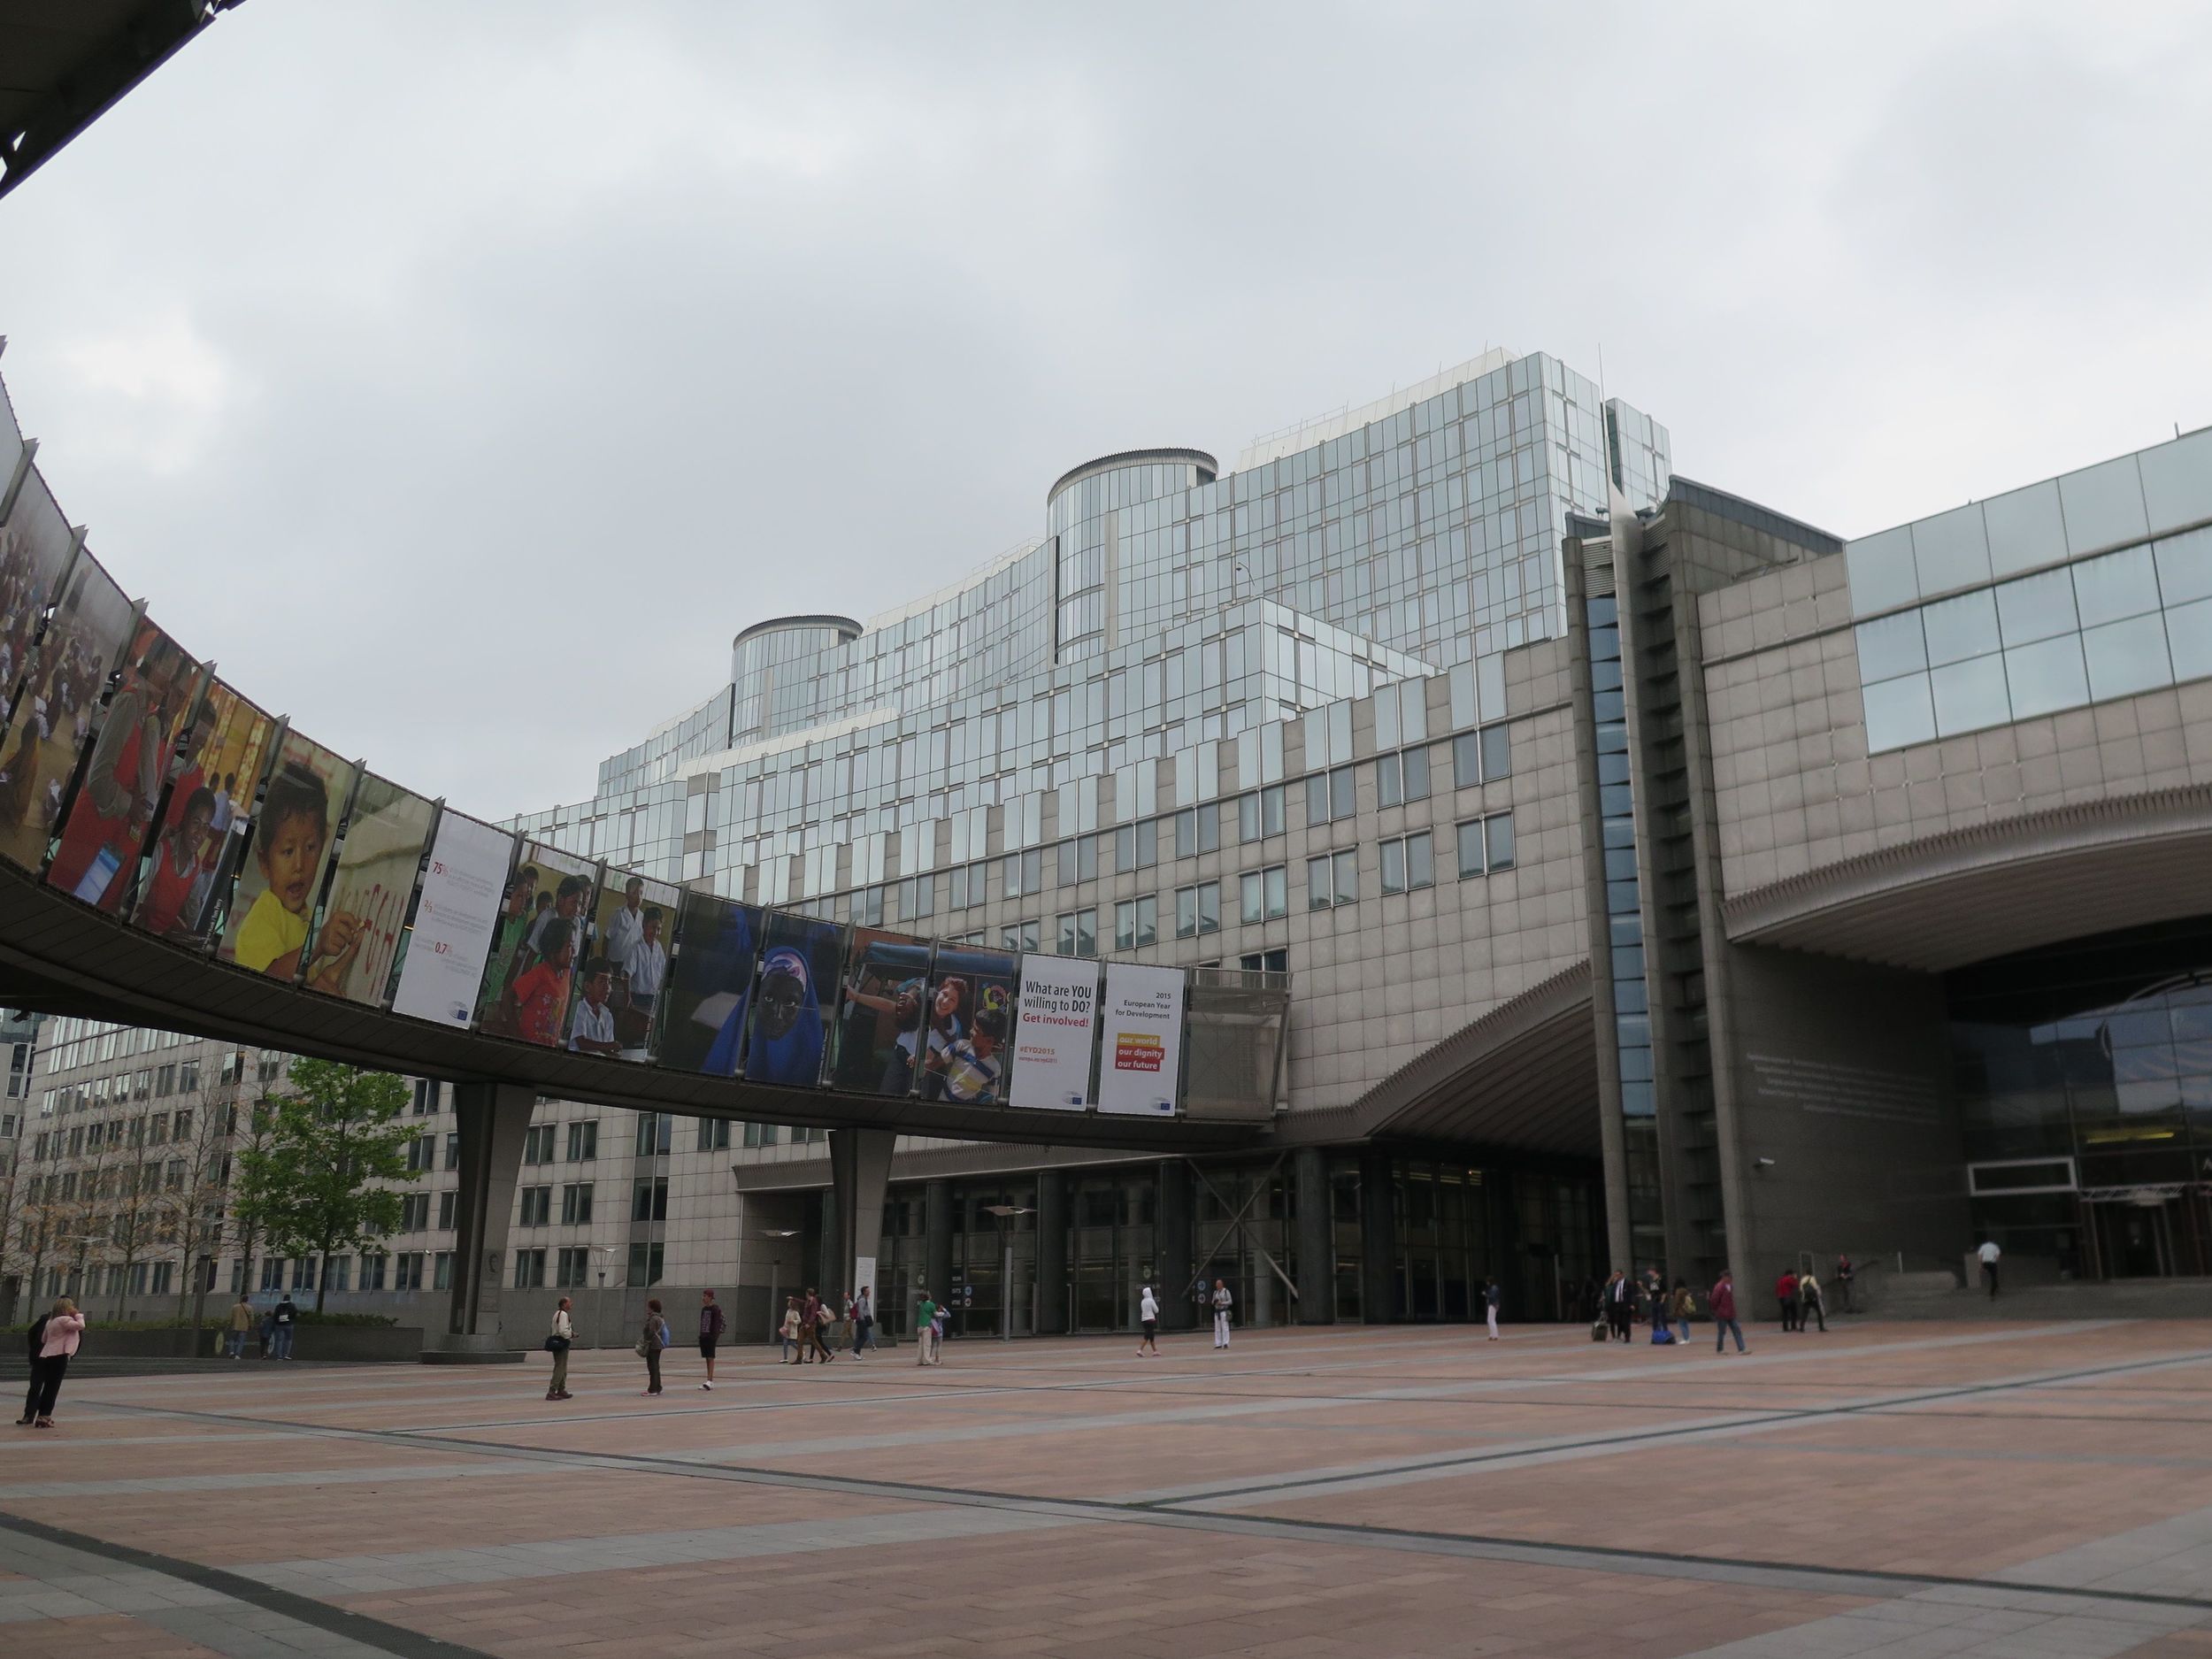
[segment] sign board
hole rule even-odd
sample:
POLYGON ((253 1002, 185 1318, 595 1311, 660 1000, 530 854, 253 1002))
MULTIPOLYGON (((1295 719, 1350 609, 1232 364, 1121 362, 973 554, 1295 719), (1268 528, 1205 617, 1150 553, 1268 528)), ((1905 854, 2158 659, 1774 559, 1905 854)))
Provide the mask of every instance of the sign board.
POLYGON ((1087 959, 1025 955, 1021 961, 1010 1103, 1017 1107, 1080 1111, 1091 1106, 1091 1065, 1096 1026, 1099 971, 1096 963, 1087 959))
POLYGON ((1098 1108, 1102 1112, 1156 1116, 1174 1114, 1180 1069, 1185 977, 1180 970, 1112 962, 1106 970, 1098 1108))
POLYGON ((415 918, 392 1006, 393 1011, 458 1028, 465 1028, 472 1018, 513 853, 511 834, 449 811, 439 821, 428 866, 422 878, 415 918))

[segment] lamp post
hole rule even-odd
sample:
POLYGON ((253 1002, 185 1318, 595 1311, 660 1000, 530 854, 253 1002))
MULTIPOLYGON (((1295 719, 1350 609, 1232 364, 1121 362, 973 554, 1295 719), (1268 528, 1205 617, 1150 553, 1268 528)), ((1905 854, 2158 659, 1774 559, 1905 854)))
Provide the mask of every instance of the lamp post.
POLYGON ((982 1205, 984 1210, 997 1218, 1002 1238, 1001 1340, 1010 1340, 1012 1299, 1012 1226, 1017 1217, 1035 1213, 1033 1208, 1005 1204, 982 1205))
POLYGON ((779 1308, 781 1241, 797 1236, 798 1229, 761 1229, 757 1236, 777 1241, 772 1252, 772 1281, 769 1310, 773 1328, 780 1330, 780 1311, 779 1308))
POLYGON ((614 1246, 595 1246, 588 1247, 594 1256, 601 1258, 596 1268, 597 1289, 595 1321, 595 1347, 604 1347, 604 1298, 608 1272, 608 1263, 604 1258, 611 1256, 614 1253, 614 1246))

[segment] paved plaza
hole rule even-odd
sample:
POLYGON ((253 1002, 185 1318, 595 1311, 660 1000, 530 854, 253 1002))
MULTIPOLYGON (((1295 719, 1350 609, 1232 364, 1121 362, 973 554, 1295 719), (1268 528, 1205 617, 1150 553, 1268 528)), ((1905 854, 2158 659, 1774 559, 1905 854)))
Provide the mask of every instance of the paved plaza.
POLYGON ((12 1658, 205 1655, 1042 1655, 1076 1659, 1247 1655, 2212 1655, 2212 1332, 2177 1321, 1887 1325, 1844 1322, 1824 1337, 1754 1330, 1751 1353, 1594 1345, 1580 1330, 1414 1328, 1242 1332, 1225 1355, 1187 1335, 1141 1361, 1123 1339, 950 1344, 941 1369, 917 1370, 910 1349, 802 1371, 742 1349, 702 1392, 696 1357, 672 1352, 664 1397, 641 1399, 641 1365, 626 1352, 576 1354, 568 1402, 546 1403, 544 1366, 444 1369, 236 1365, 198 1375, 83 1379, 64 1391, 59 1428, 0 1438, 0 1651, 12 1658))

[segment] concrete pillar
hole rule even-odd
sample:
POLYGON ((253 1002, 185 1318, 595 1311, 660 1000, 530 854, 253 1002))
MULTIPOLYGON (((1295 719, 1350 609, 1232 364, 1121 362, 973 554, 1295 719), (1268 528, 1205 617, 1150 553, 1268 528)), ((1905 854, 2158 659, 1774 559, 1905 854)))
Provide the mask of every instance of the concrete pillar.
POLYGON ((1334 1322, 1334 1240, 1331 1192, 1325 1157, 1318 1148, 1302 1148, 1294 1155, 1294 1166, 1296 1217, 1296 1322, 1310 1325, 1334 1322))
POLYGON ((1035 1260, 1036 1334, 1043 1335, 1064 1334, 1070 1328, 1070 1279, 1068 1253, 1068 1180, 1064 1171, 1041 1169, 1038 1174, 1035 1260))
POLYGON ((933 1180, 925 1184, 925 1287, 931 1296, 941 1302, 953 1291, 952 1242, 952 1190, 949 1181, 933 1180))
POLYGON ((506 1248, 526 1136, 536 1096, 529 1087, 503 1083, 465 1083, 454 1087, 454 1105, 458 1130, 455 1263, 446 1349, 464 1350, 527 1346, 518 1333, 512 1341, 503 1341, 499 1310, 506 1248))
POLYGON ((1194 1271, 1194 1182, 1189 1167, 1179 1160, 1169 1160, 1159 1165, 1156 1233, 1160 1282, 1154 1287, 1161 1303, 1161 1327, 1170 1331, 1186 1331, 1195 1327, 1196 1317, 1189 1291, 1194 1271))
POLYGON ((826 1236, 834 1240, 834 1270, 830 1275, 847 1294, 856 1294, 864 1281, 874 1295, 877 1256, 883 1231, 883 1216, 895 1141, 894 1132, 880 1129, 840 1128, 829 1132, 833 1177, 829 1210, 826 1216, 826 1236))
POLYGON ((1395 1216, 1393 1198, 1391 1161, 1386 1156, 1371 1155, 1361 1159, 1361 1208, 1363 1324, 1374 1325, 1391 1323, 1396 1318, 1395 1216))

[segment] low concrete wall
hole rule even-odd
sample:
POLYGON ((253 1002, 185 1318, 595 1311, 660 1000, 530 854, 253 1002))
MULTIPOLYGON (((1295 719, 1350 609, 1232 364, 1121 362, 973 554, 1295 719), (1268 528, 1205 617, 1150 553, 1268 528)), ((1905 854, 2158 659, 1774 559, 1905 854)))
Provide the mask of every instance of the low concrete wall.
MULTIPOLYGON (((369 1363, 414 1362, 424 1346, 420 1327, 301 1325, 295 1328, 294 1356, 299 1361, 369 1363)), ((225 1351, 228 1328, 205 1329, 196 1333, 188 1329, 124 1331, 104 1331, 96 1324, 86 1331, 81 1348, 82 1355, 134 1358, 218 1356, 225 1351)), ((257 1357, 259 1351, 257 1332, 248 1333, 247 1357, 257 1357)))

